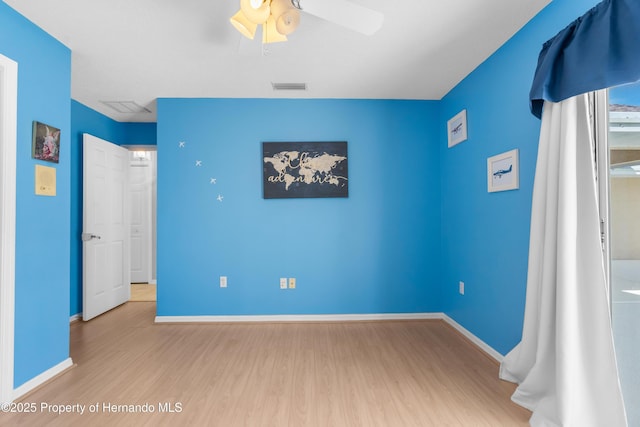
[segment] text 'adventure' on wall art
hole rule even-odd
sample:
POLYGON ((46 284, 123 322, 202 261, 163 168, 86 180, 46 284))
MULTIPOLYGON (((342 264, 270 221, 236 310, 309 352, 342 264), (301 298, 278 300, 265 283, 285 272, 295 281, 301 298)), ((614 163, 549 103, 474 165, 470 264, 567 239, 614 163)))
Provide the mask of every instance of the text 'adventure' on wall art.
POLYGON ((265 199, 274 198, 311 198, 348 197, 348 173, 347 142, 263 142, 263 195, 265 199))

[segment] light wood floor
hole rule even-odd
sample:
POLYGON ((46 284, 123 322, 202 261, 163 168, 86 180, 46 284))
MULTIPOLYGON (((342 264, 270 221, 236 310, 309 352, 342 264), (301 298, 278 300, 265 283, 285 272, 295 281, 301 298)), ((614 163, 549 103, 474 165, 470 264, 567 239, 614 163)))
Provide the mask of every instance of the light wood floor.
POLYGON ((530 413, 509 401, 515 386, 498 380, 498 365, 443 321, 369 322, 351 323, 211 324, 153 324, 156 303, 137 302, 126 304, 87 323, 76 322, 71 325, 71 355, 77 366, 23 398, 21 402, 38 404, 36 414, 0 414, 0 425, 54 426, 120 425, 127 426, 277 426, 527 426, 530 413), (50 404, 87 404, 85 415, 69 414, 59 416, 39 411, 43 402, 50 404), (105 405, 148 405, 156 411, 152 414, 136 413, 105 413, 105 405), (159 413, 161 404, 171 404, 176 413, 159 413), (101 413, 87 413, 91 404, 98 404, 101 413))
POLYGON ((156 301, 156 295, 157 293, 156 284, 138 283, 134 283, 130 285, 131 287, 131 292, 130 301, 140 302, 141 301, 147 302, 156 301))

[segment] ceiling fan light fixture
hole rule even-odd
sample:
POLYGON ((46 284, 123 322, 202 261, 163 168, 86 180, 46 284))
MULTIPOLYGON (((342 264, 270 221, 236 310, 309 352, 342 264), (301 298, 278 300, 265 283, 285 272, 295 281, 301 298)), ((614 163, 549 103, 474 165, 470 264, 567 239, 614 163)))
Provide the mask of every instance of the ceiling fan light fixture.
POLYGON ((262 33, 263 37, 262 42, 264 44, 287 41, 287 37, 277 31, 276 22, 275 18, 272 16, 270 16, 266 23, 263 26, 263 31, 262 33))
POLYGON ((293 33, 297 28, 300 22, 300 15, 298 9, 290 8, 285 12, 278 16, 276 22, 276 27, 277 31, 281 34, 286 35, 293 33))
POLYGON ((271 0, 271 13, 276 19, 288 10, 293 8, 293 5, 290 0, 271 0))
POLYGON ((240 0, 240 8, 243 13, 247 19, 256 24, 261 24, 265 23, 268 19, 271 13, 270 6, 271 0, 258 1, 260 0, 240 0), (258 7, 253 6, 258 4, 258 7))
POLYGON ((300 20, 300 15, 298 9, 294 8, 291 0, 272 0, 271 5, 271 14, 274 18, 276 22, 276 28, 279 33, 285 35, 291 34, 298 27, 300 20))
POLYGON ((258 25, 252 22, 243 14, 242 10, 239 10, 230 20, 231 23, 241 34, 250 39, 254 39, 256 30, 258 25))

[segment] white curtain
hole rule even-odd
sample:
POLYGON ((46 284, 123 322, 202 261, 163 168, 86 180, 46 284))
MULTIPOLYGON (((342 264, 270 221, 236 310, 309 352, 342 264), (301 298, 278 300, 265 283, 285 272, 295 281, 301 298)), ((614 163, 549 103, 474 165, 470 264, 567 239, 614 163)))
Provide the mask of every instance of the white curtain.
POLYGON ((519 384, 511 400, 533 411, 530 422, 532 426, 594 427, 627 426, 623 401, 619 384, 611 327, 603 257, 600 236, 595 164, 593 156, 595 143, 589 96, 584 94, 556 103, 545 100, 534 186, 525 314, 522 341, 505 357, 500 370, 500 378, 519 384))

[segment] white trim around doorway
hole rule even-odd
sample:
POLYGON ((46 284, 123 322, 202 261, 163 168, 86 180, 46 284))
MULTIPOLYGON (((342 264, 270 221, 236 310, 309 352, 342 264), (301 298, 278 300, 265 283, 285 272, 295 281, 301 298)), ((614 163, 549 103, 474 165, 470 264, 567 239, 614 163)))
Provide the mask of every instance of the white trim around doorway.
POLYGON ((0 379, 0 402, 4 403, 13 401, 14 363, 15 283, 15 247, 16 197, 16 159, 18 63, 0 54, 0 237, 0 379))

